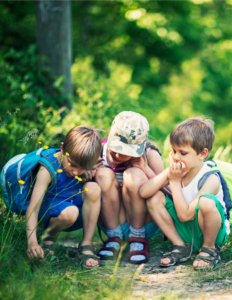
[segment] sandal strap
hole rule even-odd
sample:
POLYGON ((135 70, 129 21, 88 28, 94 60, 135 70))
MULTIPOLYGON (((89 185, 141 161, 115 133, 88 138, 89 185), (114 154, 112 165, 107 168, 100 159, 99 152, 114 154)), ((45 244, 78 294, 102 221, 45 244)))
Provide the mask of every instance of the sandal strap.
POLYGON ((148 245, 149 245, 149 243, 146 239, 137 237, 131 237, 133 238, 129 238, 129 244, 133 242, 141 243, 145 245, 143 246, 148 245))
POLYGON ((48 245, 49 244, 44 244, 43 242, 42 247, 43 248, 41 249, 46 250, 54 251, 54 244, 48 245))
MULTIPOLYGON (((82 254, 83 251, 88 250, 92 251, 94 253, 96 249, 95 248, 94 246, 90 245, 86 245, 82 246, 79 246, 78 249, 78 253, 81 254, 82 254)), ((88 254, 84 254, 82 255, 86 255, 88 254)))
POLYGON ((81 266, 85 265, 85 263, 88 259, 92 258, 98 261, 100 265, 100 261, 98 257, 94 254, 82 254, 80 260, 81 260, 80 264, 81 262, 81 266))
POLYGON ((123 240, 118 237, 110 237, 112 238, 108 238, 105 242, 104 240, 104 247, 107 243, 112 242, 116 242, 120 244, 122 247, 124 244, 123 240))
POLYGON ((170 263, 167 265, 174 263, 174 262, 178 263, 182 258, 189 258, 191 256, 192 248, 191 244, 186 244, 186 246, 177 245, 173 245, 173 247, 172 252, 165 253, 163 254, 163 258, 168 258, 170 259, 170 263), (179 252, 173 252, 173 250, 179 250, 179 252))
MULTIPOLYGON (((221 258, 219 254, 220 248, 221 247, 216 246, 216 248, 210 248, 202 247, 199 251, 199 252, 203 252, 209 254, 209 256, 203 256, 199 254, 196 257, 194 261, 197 261, 202 260, 206 262, 210 263, 210 266, 213 267, 217 265, 220 262, 221 258)), ((205 267, 199 267, 203 269, 205 267)))
POLYGON ((49 241, 56 242, 57 237, 56 239, 56 237, 49 236, 45 238, 44 237, 43 241, 49 241))
POLYGON ((147 248, 144 248, 144 250, 140 251, 135 250, 130 252, 129 251, 128 257, 130 261, 131 256, 136 255, 142 255, 140 254, 144 255, 148 260, 149 258, 149 253, 147 248))
POLYGON ((218 255, 219 252, 218 249, 214 248, 216 249, 212 248, 208 248, 202 247, 199 251, 199 252, 203 252, 209 254, 209 255, 214 257, 218 255))
POLYGON ((124 241, 118 237, 110 237, 112 238, 108 238, 105 242, 104 240, 104 246, 99 249, 98 251, 98 255, 101 257, 104 257, 99 253, 104 250, 113 252, 114 255, 113 256, 115 259, 118 255, 119 251, 118 251, 113 247, 106 246, 107 243, 111 242, 115 242, 119 243, 121 247, 124 245, 124 241))
POLYGON ((169 263, 178 262, 179 262, 180 258, 184 255, 180 252, 171 252, 163 254, 163 258, 168 258, 172 261, 169 263))
POLYGON ((132 242, 142 243, 144 245, 144 249, 140 251, 138 250, 134 250, 130 252, 129 252, 128 256, 129 262, 131 257, 131 256, 143 254, 141 255, 144 255, 148 261, 149 257, 149 255, 148 246, 149 242, 146 239, 142 238, 133 237, 129 239, 129 244, 134 243, 132 242))
POLYGON ((191 249, 192 251, 192 245, 190 244, 186 244, 186 246, 177 245, 173 245, 173 247, 172 251, 175 250, 181 251, 179 253, 183 256, 190 257, 192 252, 191 249))
MULTIPOLYGON (((211 263, 209 264, 213 267, 217 265, 220 261, 221 259, 219 255, 215 256, 205 256, 197 255, 194 261, 202 260, 206 262, 211 263)), ((202 269, 204 268, 203 266, 202 269)))
POLYGON ((104 250, 108 251, 112 251, 114 255, 114 257, 117 257, 118 253, 118 251, 113 247, 101 247, 98 252, 98 254, 99 256, 99 252, 103 251, 104 250))

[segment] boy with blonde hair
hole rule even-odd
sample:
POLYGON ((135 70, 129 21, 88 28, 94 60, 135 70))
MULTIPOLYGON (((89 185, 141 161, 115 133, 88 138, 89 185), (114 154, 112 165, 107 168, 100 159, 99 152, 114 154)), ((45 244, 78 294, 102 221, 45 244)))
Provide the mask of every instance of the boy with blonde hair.
POLYGON ((78 250, 81 260, 81 265, 87 268, 91 268, 99 266, 99 259, 94 253, 94 248, 92 245, 92 239, 99 215, 101 202, 101 190, 97 183, 93 182, 85 182, 90 177, 95 176, 96 172, 103 165, 99 156, 101 148, 101 138, 99 132, 95 129, 83 126, 77 126, 70 130, 67 134, 59 149, 48 149, 42 148, 26 155, 19 155, 10 160, 4 167, 1 173, 1 181, 3 188, 5 202, 8 207, 15 212, 21 214, 25 214, 27 230, 26 228, 28 246, 27 253, 28 257, 33 258, 44 258, 44 250, 54 252, 54 244, 58 232, 63 231, 72 231, 83 228, 83 238, 79 246, 78 250), (15 163, 18 177, 20 170, 30 169, 19 181, 14 184, 8 185, 13 172, 15 163), (48 235, 43 241, 42 248, 38 243, 36 231, 39 222, 42 224, 48 235), (33 159, 38 161, 33 166, 33 160, 26 165, 31 155, 33 159), (30 190, 27 192, 28 184, 30 182, 30 190), (11 193, 16 196, 11 200, 11 193))
POLYGON ((160 263, 161 267, 168 267, 184 261, 190 258, 193 249, 200 251, 193 264, 194 269, 202 269, 211 266, 213 267, 220 262, 219 250, 226 243, 227 237, 230 231, 229 222, 224 218, 227 212, 223 197, 223 191, 218 174, 211 174, 199 190, 199 181, 210 168, 204 162, 213 147, 214 139, 213 121, 200 117, 188 119, 176 126, 172 132, 170 138, 171 145, 173 149, 169 156, 170 160, 170 166, 157 176, 144 183, 140 190, 141 197, 148 198, 147 203, 149 212, 160 229, 167 237, 173 245, 172 252, 165 254, 160 263), (173 202, 158 190, 169 183, 172 191, 173 198, 173 202))

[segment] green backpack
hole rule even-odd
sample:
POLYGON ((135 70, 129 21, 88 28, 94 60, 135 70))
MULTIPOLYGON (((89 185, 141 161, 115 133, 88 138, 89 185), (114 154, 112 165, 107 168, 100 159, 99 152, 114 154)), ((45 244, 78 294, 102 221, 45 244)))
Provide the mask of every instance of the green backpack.
POLYGON ((228 219, 229 221, 230 215, 230 211, 232 207, 231 198, 232 200, 232 164, 225 162, 217 160, 207 160, 205 163, 212 169, 205 173, 198 183, 198 190, 200 190, 209 176, 216 173, 218 174, 220 178, 223 191, 223 196, 224 194, 223 201, 225 202, 226 212, 226 219, 228 219))

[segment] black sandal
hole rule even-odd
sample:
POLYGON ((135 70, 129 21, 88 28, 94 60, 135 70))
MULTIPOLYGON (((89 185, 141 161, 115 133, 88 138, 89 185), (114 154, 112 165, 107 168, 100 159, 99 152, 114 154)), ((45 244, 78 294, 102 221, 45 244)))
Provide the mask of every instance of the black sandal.
POLYGON ((170 259, 170 263, 168 264, 164 264, 160 263, 160 267, 168 267, 176 265, 180 262, 184 262, 188 260, 191 256, 192 252, 192 245, 190 244, 186 244, 186 246, 173 245, 173 249, 171 250, 179 250, 179 252, 171 252, 163 254, 163 258, 168 258, 170 259))
POLYGON ((93 254, 84 254, 83 251, 88 250, 92 251, 94 254, 94 252, 96 249, 91 245, 85 245, 83 246, 79 246, 78 249, 78 255, 80 259, 80 263, 82 268, 91 269, 95 268, 100 266, 100 260, 97 255, 93 254), (90 258, 92 258, 98 261, 99 263, 98 265, 89 267, 85 265, 85 262, 90 258))
POLYGON ((53 237, 49 236, 43 239, 42 249, 45 251, 53 252, 54 255, 55 246, 56 238, 57 237, 53 237), (45 244, 44 242, 47 241, 51 241, 55 243, 48 245, 50 244, 45 244))
POLYGON ((211 266, 199 267, 194 267, 194 270, 200 270, 210 268, 214 268, 221 260, 221 258, 219 254, 220 250, 220 247, 218 246, 215 247, 217 248, 208 248, 202 247, 199 251, 199 252, 203 252, 209 254, 209 256, 203 256, 198 254, 195 259, 194 262, 197 261, 202 260, 209 263, 210 265, 211 266))

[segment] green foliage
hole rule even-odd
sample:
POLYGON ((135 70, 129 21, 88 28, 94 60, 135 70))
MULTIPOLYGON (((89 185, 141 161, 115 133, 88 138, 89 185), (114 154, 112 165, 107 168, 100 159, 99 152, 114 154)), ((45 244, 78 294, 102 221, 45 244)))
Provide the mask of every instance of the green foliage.
MULTIPOLYGON (((169 135, 175 125, 188 117, 199 115, 206 115, 212 118, 216 124, 215 158, 231 162, 231 140, 232 124, 230 114, 232 107, 231 70, 232 33, 230 29, 232 4, 230 0, 224 1, 187 1, 157 1, 72 1, 73 46, 74 60, 72 71, 74 88, 73 110, 61 119, 63 99, 58 96, 63 78, 57 78, 55 82, 51 79, 49 70, 41 64, 41 58, 37 56, 35 44, 36 11, 34 2, 5 1, 0 3, 0 97, 1 101, 0 126, 0 141, 1 145, 0 168, 14 155, 34 150, 40 141, 45 145, 58 147, 69 129, 82 123, 104 130, 102 137, 108 132, 114 116, 122 110, 132 110, 141 113, 148 119, 150 126, 150 139, 155 141, 162 150, 165 165, 168 165, 168 154, 170 150, 169 135), (36 129, 36 134, 30 134, 36 129)), ((107 280, 114 270, 104 267, 104 271, 82 271, 76 261, 72 261, 59 249, 54 256, 38 262, 31 261, 26 258, 25 224, 23 219, 11 215, 1 203, 0 212, 0 239, 1 245, 0 263, 1 275, 0 280, 1 288, 0 299, 65 299, 126 299, 130 291, 130 284, 127 279, 122 281, 115 272, 115 280, 107 280)), ((230 263, 232 256, 230 235, 227 243, 223 250, 223 256, 229 262, 225 270, 208 275, 204 272, 199 275, 200 281, 231 276, 230 263)), ((94 241, 98 241, 98 237, 94 236, 94 241)))
POLYGON ((25 150, 29 152, 38 145, 34 138, 43 133, 49 121, 55 123, 60 122, 59 111, 57 116, 57 110, 61 100, 58 92, 60 87, 59 79, 54 84, 52 97, 46 88, 50 84, 51 80, 49 71, 46 67, 38 68, 42 59, 37 56, 35 46, 31 46, 25 51, 18 51, 11 49, 5 54, 0 57, 0 96, 1 100, 0 131, 0 142, 2 146, 0 160, 0 167, 11 157, 16 154, 24 152, 25 150), (33 130, 36 134, 32 134, 33 130))
MULTIPOLYGON (((44 260, 36 260, 28 259, 26 255, 27 243, 25 235, 25 222, 24 217, 20 217, 12 214, 6 209, 0 197, 0 258, 0 267, 1 271, 0 278, 1 289, 0 294, 0 298, 4 300, 8 299, 43 299, 76 299, 110 299, 114 300, 127 299, 129 295, 131 284, 131 274, 129 278, 120 278, 116 269, 112 267, 104 267, 104 271, 100 269, 90 271, 82 270, 75 254, 74 258, 68 257, 64 251, 58 247, 54 256, 46 254, 44 260), (113 279, 109 278, 112 273, 114 273, 113 279)), ((95 235, 95 239, 100 240, 95 235)))
MULTIPOLYGON (((231 1, 222 2, 198 1, 172 1, 168 3, 161 1, 96 1, 92 2, 80 1, 72 2, 72 12, 74 60, 73 69, 74 97, 74 108, 61 123, 60 116, 56 111, 64 102, 58 95, 63 78, 59 78, 53 83, 50 77, 49 71, 39 63, 42 59, 37 57, 35 47, 29 45, 35 42, 36 12, 34 3, 4 2, 0 3, 0 41, 3 46, 0 51, 0 79, 1 119, 7 126, 0 125, 0 141, 3 146, 1 157, 1 165, 11 156, 26 149, 19 140, 27 136, 27 132, 36 127, 39 131, 39 138, 46 144, 58 145, 67 131, 73 126, 83 123, 108 131, 113 118, 121 110, 133 110, 143 114, 150 122, 150 137, 161 146, 176 124, 191 116, 204 115, 211 117, 215 122, 216 140, 215 149, 222 145, 226 147, 231 141, 232 124, 230 116, 232 102, 231 81, 231 52, 232 34, 228 28, 230 23, 231 1), (17 108, 21 109, 15 116, 6 114, 8 110, 12 113, 17 108), (6 157, 12 147, 15 149, 6 157), (29 29, 25 36, 25 28, 29 29)), ((35 147, 35 143, 31 143, 28 152, 35 147)))

